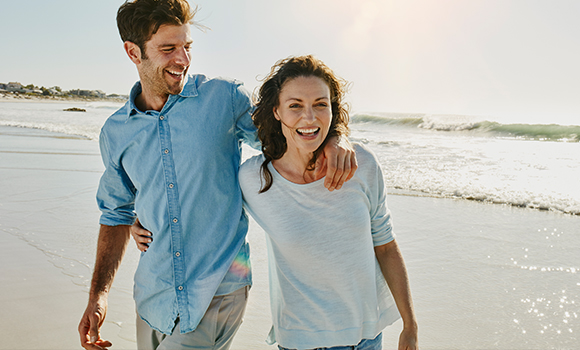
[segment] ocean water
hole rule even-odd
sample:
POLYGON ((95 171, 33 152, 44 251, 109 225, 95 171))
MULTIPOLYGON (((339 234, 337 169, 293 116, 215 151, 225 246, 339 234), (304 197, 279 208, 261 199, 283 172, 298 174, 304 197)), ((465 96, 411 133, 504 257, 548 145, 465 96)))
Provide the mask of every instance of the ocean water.
POLYGON ((100 129, 109 116, 122 106, 122 104, 113 102, 75 102, 0 102, 0 125, 41 129, 53 132, 82 136, 92 140, 98 140, 100 129), (83 108, 87 112, 69 112, 64 110, 72 107, 83 108))
MULTIPOLYGON (((368 145, 377 155, 383 167, 386 183, 391 193, 411 193, 439 197, 457 198, 561 212, 574 215, 580 215, 580 131, 580 122, 576 125, 540 124, 507 124, 469 116, 388 113, 376 114, 354 114, 351 119, 351 139, 368 145)), ((118 103, 97 102, 85 103, 15 103, 5 102, 0 104, 0 125, 34 128, 83 136, 97 141, 100 128, 108 116, 122 105, 118 103), (86 113, 62 111, 69 107, 78 107, 86 109, 86 113)))
MULTIPOLYGON (((578 349, 580 326, 580 186, 577 179, 580 168, 580 145, 577 126, 512 125, 465 116, 367 114, 353 115, 351 125, 351 140, 367 144, 377 155, 383 168, 397 235, 409 272, 423 349, 578 349)), ((20 152, 9 152, 11 143, 27 139, 0 133, 0 153, 6 161, 21 164, 26 154, 43 153, 44 163, 29 166, 49 171, 42 181, 32 184, 28 178, 7 178, 4 196, 10 205, 0 205, 1 231, 16 236, 46 254, 50 262, 84 291, 89 289, 96 237, 98 214, 94 200, 94 191, 102 167, 96 146, 100 127, 108 116, 122 105, 114 103, 25 103, 0 102, 0 125, 24 127, 18 133, 27 134, 28 127, 60 133, 62 149, 51 149, 46 138, 37 138, 33 145, 13 144, 20 152), (69 107, 86 108, 86 113, 64 112, 69 107), (83 153, 86 164, 78 164, 74 152, 83 153), (62 134, 78 135, 91 141, 63 137, 62 134), (70 170, 82 167, 82 172, 70 170)), ((270 326, 264 233, 252 220, 249 240, 251 245, 254 282, 244 323, 234 343, 234 349, 272 349, 263 342, 270 326)), ((116 332, 130 343, 134 341, 134 308, 131 299, 132 275, 138 260, 138 253, 131 245, 112 290, 106 333, 116 332)), ((385 331, 384 348, 394 348, 400 327, 399 322, 385 331)), ((0 164, 10 172, 12 164, 0 164)))
POLYGON ((580 125, 503 124, 467 116, 440 115, 358 114, 352 117, 351 127, 353 140, 367 144, 377 155, 383 167, 386 182, 391 193, 412 192, 430 196, 457 198, 561 212, 576 215, 580 214, 580 137, 580 125))

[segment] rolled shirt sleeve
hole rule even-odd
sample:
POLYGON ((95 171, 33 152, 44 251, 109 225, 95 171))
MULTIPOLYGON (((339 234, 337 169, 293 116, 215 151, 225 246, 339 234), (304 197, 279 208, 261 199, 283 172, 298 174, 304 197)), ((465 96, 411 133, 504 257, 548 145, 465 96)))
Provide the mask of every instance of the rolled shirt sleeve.
POLYGON ((112 161, 110 155, 110 151, 107 138, 105 134, 101 133, 99 141, 102 159, 105 166, 105 170, 100 180, 97 195, 97 202, 98 206, 101 211, 100 224, 111 226, 126 225, 132 225, 136 219, 135 208, 135 196, 136 190, 128 176, 122 167, 112 161))

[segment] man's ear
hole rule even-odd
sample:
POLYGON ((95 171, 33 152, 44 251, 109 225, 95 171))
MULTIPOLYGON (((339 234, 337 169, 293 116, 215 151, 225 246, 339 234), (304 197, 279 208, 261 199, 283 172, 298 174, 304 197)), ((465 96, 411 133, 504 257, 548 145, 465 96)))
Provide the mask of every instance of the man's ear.
POLYGON ((124 44, 124 48, 127 54, 133 63, 137 64, 137 65, 141 63, 142 62, 142 58, 141 51, 140 47, 134 43, 130 41, 125 41, 124 44))

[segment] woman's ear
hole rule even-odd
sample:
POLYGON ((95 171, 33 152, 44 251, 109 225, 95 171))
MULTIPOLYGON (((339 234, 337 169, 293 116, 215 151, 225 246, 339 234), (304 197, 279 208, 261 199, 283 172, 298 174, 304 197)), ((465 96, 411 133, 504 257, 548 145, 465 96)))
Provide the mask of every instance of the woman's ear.
POLYGON ((277 109, 277 107, 273 107, 273 113, 276 120, 280 121, 281 119, 278 114, 277 109))
POLYGON ((139 65, 142 61, 141 48, 140 50, 139 46, 134 43, 130 41, 125 41, 124 44, 124 48, 131 61, 137 65, 139 65))

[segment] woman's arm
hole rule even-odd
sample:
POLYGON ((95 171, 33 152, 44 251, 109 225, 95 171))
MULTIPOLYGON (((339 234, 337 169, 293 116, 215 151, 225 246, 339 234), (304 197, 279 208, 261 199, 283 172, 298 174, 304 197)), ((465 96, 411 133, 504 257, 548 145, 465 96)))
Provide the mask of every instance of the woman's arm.
POLYGON ((417 337, 418 329, 416 318, 414 313, 409 283, 408 277, 403 258, 398 246, 397 242, 394 240, 386 244, 375 247, 375 254, 379 263, 381 270, 395 300, 398 309, 403 321, 404 327, 399 339, 399 350, 414 350, 418 349, 417 337))

